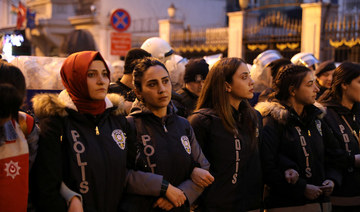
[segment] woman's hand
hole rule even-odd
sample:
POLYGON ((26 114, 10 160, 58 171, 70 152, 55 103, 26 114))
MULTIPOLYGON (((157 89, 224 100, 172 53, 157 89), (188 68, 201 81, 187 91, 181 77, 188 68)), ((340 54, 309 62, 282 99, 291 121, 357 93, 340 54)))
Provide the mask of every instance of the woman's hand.
POLYGON ((160 197, 153 206, 154 208, 157 207, 161 208, 162 209, 167 211, 171 210, 174 206, 171 202, 166 199, 167 198, 160 197))
POLYGON ((179 207, 184 204, 186 200, 186 196, 184 195, 183 191, 175 187, 170 184, 169 183, 165 196, 166 194, 167 199, 171 201, 171 202, 175 207, 179 207))
POLYGON ((285 172, 285 177, 286 181, 290 184, 295 184, 298 180, 299 179, 299 175, 297 171, 293 169, 287 169, 285 172))
POLYGON ((326 196, 330 196, 330 195, 332 192, 334 188, 334 182, 331 180, 326 180, 321 184, 324 185, 320 187, 320 188, 324 194, 326 196))
POLYGON ((214 181, 214 177, 206 170, 201 168, 195 167, 192 172, 191 177, 192 181, 199 186, 203 188, 207 187, 208 186, 214 181))
POLYGON ((77 196, 75 196, 70 200, 69 209, 68 207, 68 212, 83 212, 83 209, 82 204, 80 200, 77 196))
POLYGON ((322 189, 321 191, 320 187, 314 185, 308 184, 306 184, 306 188, 305 189, 304 194, 307 199, 312 200, 317 199, 322 193, 322 189))

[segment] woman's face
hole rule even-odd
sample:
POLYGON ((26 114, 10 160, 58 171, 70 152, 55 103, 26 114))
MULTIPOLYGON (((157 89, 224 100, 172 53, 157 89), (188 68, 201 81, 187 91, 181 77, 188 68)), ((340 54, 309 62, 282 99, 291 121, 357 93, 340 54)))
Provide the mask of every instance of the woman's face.
POLYGON ((342 89, 343 87, 343 98, 345 97, 351 101, 355 103, 356 102, 360 102, 360 94, 359 96, 360 90, 360 76, 358 76, 358 77, 352 80, 349 85, 343 84, 342 89))
POLYGON ((328 71, 320 75, 317 79, 320 85, 321 86, 329 89, 331 86, 331 84, 333 79, 333 75, 335 70, 330 70, 332 71, 328 71))
POLYGON ((94 60, 90 65, 87 74, 87 84, 90 98, 94 100, 104 100, 106 96, 108 89, 110 80, 109 80, 108 76, 108 72, 103 62, 103 61, 98 60, 94 60))
POLYGON ((316 85, 315 81, 315 77, 313 71, 308 71, 306 75, 303 79, 299 88, 298 88, 293 91, 294 97, 297 103, 304 105, 307 105, 315 103, 316 95, 319 91, 319 89, 316 85))
POLYGON ((160 65, 150 67, 145 71, 141 81, 142 91, 138 91, 138 93, 144 100, 145 104, 150 110, 155 109, 160 109, 166 107, 169 103, 171 99, 171 94, 172 88, 170 79, 168 74, 166 70, 160 65))
POLYGON ((245 63, 242 63, 238 68, 234 74, 232 78, 232 83, 230 83, 231 92, 230 93, 230 98, 241 99, 249 99, 253 98, 254 81, 252 79, 248 68, 245 63))

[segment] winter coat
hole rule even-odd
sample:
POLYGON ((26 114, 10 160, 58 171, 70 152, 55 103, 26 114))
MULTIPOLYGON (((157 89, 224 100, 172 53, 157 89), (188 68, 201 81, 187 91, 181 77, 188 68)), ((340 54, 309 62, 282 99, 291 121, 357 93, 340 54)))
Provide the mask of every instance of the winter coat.
POLYGON ((178 95, 173 95, 173 96, 172 100, 178 111, 177 112, 178 115, 187 118, 192 113, 196 106, 197 100, 198 100, 198 96, 197 96, 191 92, 187 89, 186 88, 182 88, 178 93, 178 95))
MULTIPOLYGON (((244 127, 238 126, 239 137, 233 133, 229 133, 225 128, 219 116, 211 109, 207 108, 203 108, 193 113, 189 120, 206 157, 210 163, 210 173, 214 176, 215 180, 210 186, 205 189, 200 199, 200 205, 204 211, 220 211, 225 212, 240 211, 248 211, 260 208, 263 187, 261 173, 260 158, 257 145, 255 150, 251 151, 247 148, 244 148, 250 141, 248 130, 244 127)), ((234 119, 240 121, 241 115, 237 110, 233 109, 234 119)), ((239 111, 245 105, 241 102, 239 111)))
POLYGON ((304 194, 306 184, 321 186, 326 179, 331 179, 338 185, 341 181, 341 175, 330 158, 340 155, 336 142, 333 138, 332 132, 322 120, 323 112, 318 108, 313 105, 304 106, 304 117, 300 118, 293 109, 274 101, 258 103, 255 108, 263 115, 263 141, 261 151, 264 181, 269 188, 269 194, 265 201, 266 207, 271 208, 298 206, 304 205, 309 203, 324 202, 330 201, 327 197, 322 196, 312 201, 307 199, 304 194), (299 179, 295 185, 286 182, 284 174, 287 169, 295 169, 299 174, 299 179))
MULTIPOLYGON (((146 172, 152 172, 163 176, 164 179, 174 186, 182 190, 187 198, 188 202, 179 208, 174 208, 170 211, 189 211, 189 207, 204 190, 191 181, 190 176, 195 166, 208 169, 209 165, 200 148, 197 142, 191 126, 187 120, 175 114, 172 104, 169 104, 167 110, 168 114, 163 119, 156 116, 140 102, 136 100, 133 105, 128 120, 136 129, 133 135, 137 137, 137 142, 129 148, 128 167, 134 169, 146 172)), ((153 205, 159 197, 155 197, 135 195, 126 195, 122 209, 129 212, 140 211, 164 211, 159 208, 153 208, 153 205)))
MULTIPOLYGON (((37 204, 40 211, 67 211, 66 201, 60 194, 60 186, 62 182, 70 189, 82 196, 84 211, 94 211, 111 212, 118 211, 124 188, 127 179, 138 180, 140 179, 129 177, 129 172, 126 171, 127 142, 126 132, 130 129, 123 115, 123 101, 119 95, 114 94, 107 97, 112 97, 112 102, 106 97, 106 111, 96 117, 89 114, 82 114, 78 112, 68 93, 64 91, 58 96, 51 94, 42 94, 35 96, 33 100, 35 115, 40 118, 41 132, 39 142, 38 156, 34 165, 36 194, 37 204)), ((155 181, 144 181, 145 189, 148 183, 153 183, 159 187, 154 194, 159 194, 162 178, 155 181)))
POLYGON ((353 155, 360 154, 360 150, 359 148, 360 142, 353 133, 353 129, 358 135, 360 128, 360 104, 355 104, 351 110, 339 104, 331 102, 333 103, 325 103, 324 105, 327 109, 327 113, 324 119, 329 126, 332 130, 335 137, 337 141, 341 147, 346 153, 346 160, 343 160, 343 167, 342 172, 343 178, 341 187, 335 187, 333 194, 331 199, 334 205, 360 205, 360 168, 356 168, 354 165, 355 160, 353 155), (340 201, 347 197, 352 198, 357 197, 357 201, 352 201, 347 204, 345 204, 346 201, 340 201), (343 118, 348 122, 346 123, 343 118), (347 125, 349 123, 350 127, 347 125), (350 126, 352 129, 351 131, 350 126))

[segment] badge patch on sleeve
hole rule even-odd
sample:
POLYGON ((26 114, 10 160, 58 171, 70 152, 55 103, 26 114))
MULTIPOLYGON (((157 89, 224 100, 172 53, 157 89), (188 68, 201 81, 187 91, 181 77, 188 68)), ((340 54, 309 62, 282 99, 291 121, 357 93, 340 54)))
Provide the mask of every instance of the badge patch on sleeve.
POLYGON ((118 129, 117 129, 112 132, 112 136, 117 145, 123 150, 125 149, 125 142, 126 138, 122 130, 118 129))
POLYGON ((182 144, 184 147, 184 148, 188 154, 191 154, 191 148, 189 140, 187 136, 182 136, 181 139, 182 144))

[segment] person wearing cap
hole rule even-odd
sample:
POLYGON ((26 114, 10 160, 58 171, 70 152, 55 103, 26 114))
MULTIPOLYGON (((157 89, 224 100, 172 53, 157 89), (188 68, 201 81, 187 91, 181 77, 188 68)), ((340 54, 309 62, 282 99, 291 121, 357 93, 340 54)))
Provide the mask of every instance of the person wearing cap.
POLYGON ((133 69, 136 64, 137 63, 133 63, 135 60, 140 59, 151 56, 151 54, 144 50, 139 48, 133 48, 128 51, 128 52, 125 58, 124 71, 124 73, 123 77, 118 79, 118 80, 115 84, 111 84, 109 88, 109 93, 117 93, 124 97, 126 101, 133 102, 135 101, 136 97, 136 96, 133 90, 134 87, 132 83, 133 78, 132 75, 133 69))
POLYGON ((186 118, 192 113, 196 106, 197 101, 201 91, 205 79, 209 71, 209 66, 204 59, 192 59, 185 65, 185 73, 184 77, 185 87, 180 90, 177 95, 173 96, 173 102, 178 110, 177 114, 186 118))
POLYGON ((320 64, 316 70, 315 69, 316 81, 317 85, 320 89, 320 90, 317 94, 317 99, 327 90, 330 88, 332 83, 334 71, 335 71, 336 67, 334 62, 330 60, 329 60, 320 64))

